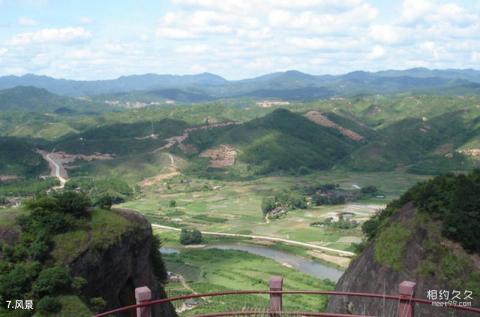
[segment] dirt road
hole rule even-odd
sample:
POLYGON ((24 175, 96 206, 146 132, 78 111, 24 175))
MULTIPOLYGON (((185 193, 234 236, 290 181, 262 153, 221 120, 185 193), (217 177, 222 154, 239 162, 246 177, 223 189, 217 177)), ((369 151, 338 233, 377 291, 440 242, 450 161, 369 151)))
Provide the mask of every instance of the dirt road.
POLYGON ((64 186, 67 180, 66 179, 66 172, 61 162, 54 161, 56 160, 50 156, 53 154, 45 151, 39 150, 36 151, 48 162, 51 171, 50 175, 55 177, 60 181, 60 185, 52 188, 55 189, 60 189, 64 188, 64 186))
MULTIPOLYGON (((201 231, 202 234, 207 235, 211 235, 233 237, 250 238, 252 239, 265 240, 284 243, 287 244, 300 246, 315 250, 320 250, 329 252, 341 256, 349 257, 353 257, 355 254, 352 252, 330 248, 308 243, 292 240, 274 237, 266 236, 254 235, 238 234, 217 232, 201 231)), ((173 227, 155 224, 151 224, 153 228, 158 228, 168 230, 181 231, 181 229, 173 227)))
POLYGON ((188 138, 190 132, 201 130, 214 128, 227 126, 236 124, 240 124, 238 122, 228 121, 227 122, 215 123, 201 126, 188 128, 184 130, 182 135, 176 136, 171 137, 164 140, 168 143, 152 151, 152 153, 156 153, 156 152, 168 149, 177 144, 180 144, 188 138))

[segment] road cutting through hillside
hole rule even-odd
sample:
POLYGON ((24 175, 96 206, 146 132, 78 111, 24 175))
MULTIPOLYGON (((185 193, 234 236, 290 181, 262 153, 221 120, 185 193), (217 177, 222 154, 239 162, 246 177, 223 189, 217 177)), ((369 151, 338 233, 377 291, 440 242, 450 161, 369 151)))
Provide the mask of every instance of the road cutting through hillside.
MULTIPOLYGON (((237 237, 253 239, 264 240, 279 242, 287 244, 300 246, 305 247, 311 249, 324 251, 334 253, 340 256, 351 257, 355 255, 353 252, 330 248, 309 243, 286 239, 274 237, 267 236, 253 235, 241 234, 229 233, 215 232, 205 231, 201 231, 202 234, 207 235, 211 235, 231 237, 237 237)), ((181 229, 173 227, 155 224, 152 224, 152 227, 161 229, 177 231, 181 231, 181 229)))
MULTIPOLYGON (((64 186, 67 180, 63 175, 62 177, 62 171, 63 165, 61 165, 61 163, 56 162, 51 156, 52 152, 50 153, 40 150, 37 149, 37 153, 38 153, 48 162, 50 170, 50 175, 55 177, 60 181, 60 185, 51 188, 55 190, 64 188, 64 186)), ((66 173, 63 169, 64 174, 66 173)))

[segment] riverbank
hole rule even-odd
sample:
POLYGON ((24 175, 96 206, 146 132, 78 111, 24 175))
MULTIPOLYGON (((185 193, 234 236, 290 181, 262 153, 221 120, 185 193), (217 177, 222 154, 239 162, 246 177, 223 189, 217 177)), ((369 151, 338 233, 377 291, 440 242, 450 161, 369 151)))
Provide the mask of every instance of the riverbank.
POLYGON ((351 260, 351 256, 338 256, 326 253, 320 250, 313 250, 309 248, 274 241, 248 238, 249 237, 234 236, 204 235, 202 245, 198 246, 194 245, 190 246, 184 246, 179 243, 179 231, 172 231, 163 229, 153 226, 154 233, 159 236, 162 242, 162 246, 179 250, 190 248, 211 248, 220 245, 242 245, 256 247, 264 247, 274 251, 283 252, 306 260, 315 262, 328 267, 342 271, 347 268, 351 260))
MULTIPOLYGON (((171 253, 164 252, 162 256, 166 264, 168 271, 182 275, 194 292, 203 293, 216 291, 239 290, 267 290, 269 277, 279 275, 284 277, 284 288, 291 290, 331 290, 335 287, 333 282, 315 277, 266 257, 239 250, 220 249, 214 246, 201 249, 182 248, 181 252, 171 253)), ((218 311, 250 309, 265 309, 268 305, 268 296, 258 295, 227 296, 216 298, 212 298, 210 302, 201 301, 199 305, 192 309, 183 312, 181 316, 187 316, 218 311)), ((286 297, 284 301, 284 307, 289 310, 304 311, 302 310, 325 311, 327 296, 318 296, 296 295, 286 297)), ((191 293, 183 287, 179 280, 167 283, 167 290, 168 296, 172 296, 191 293)))
MULTIPOLYGON (((245 244, 235 243, 237 244, 222 244, 212 245, 204 248, 204 250, 209 250, 213 249, 243 251, 255 255, 271 259, 280 264, 286 267, 291 268, 314 277, 321 279, 328 279, 336 283, 343 273, 343 271, 336 269, 324 264, 302 257, 285 252, 272 249, 267 247, 247 245, 245 244)), ((161 252, 169 254, 175 254, 189 249, 185 248, 183 249, 171 248, 162 248, 161 252)))

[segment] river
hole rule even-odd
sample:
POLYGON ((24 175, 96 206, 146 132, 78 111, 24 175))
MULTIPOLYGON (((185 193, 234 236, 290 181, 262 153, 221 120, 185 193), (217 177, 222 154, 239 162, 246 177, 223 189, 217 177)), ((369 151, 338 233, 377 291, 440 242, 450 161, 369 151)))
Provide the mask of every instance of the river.
MULTIPOLYGON (((222 244, 207 247, 207 249, 217 248, 223 250, 236 250, 248 252, 257 255, 272 259, 281 264, 287 266, 314 277, 322 279, 328 279, 336 283, 343 273, 343 271, 306 258, 282 251, 276 250, 261 246, 254 246, 239 244, 222 244)), ((167 254, 178 253, 179 249, 165 247, 160 249, 162 253, 167 254)))

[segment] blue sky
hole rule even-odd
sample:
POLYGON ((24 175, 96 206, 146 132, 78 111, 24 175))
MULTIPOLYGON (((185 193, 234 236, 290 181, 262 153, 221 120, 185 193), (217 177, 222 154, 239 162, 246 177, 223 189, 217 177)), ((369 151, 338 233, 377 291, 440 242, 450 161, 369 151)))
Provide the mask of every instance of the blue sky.
POLYGON ((33 73, 71 79, 103 79, 132 74, 153 73, 184 74, 210 72, 232 79, 251 77, 270 72, 294 69, 315 74, 335 74, 358 70, 404 69, 414 67, 447 68, 480 68, 480 1, 404 0, 391 1, 369 0, 195 0, 78 1, 33 0, 0 0, 0 75, 33 73))

